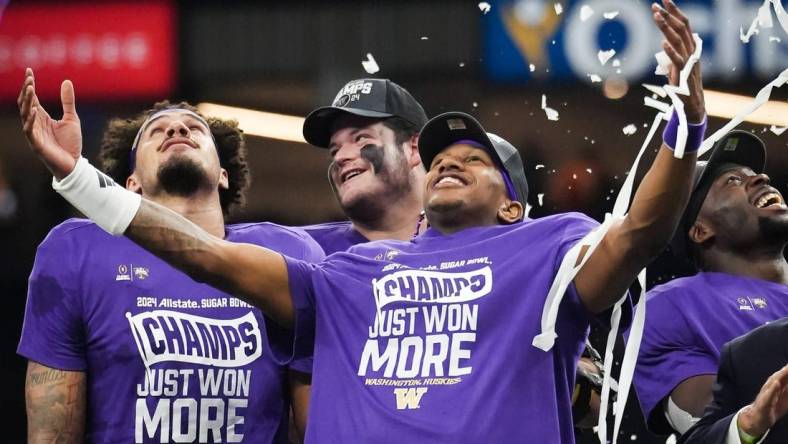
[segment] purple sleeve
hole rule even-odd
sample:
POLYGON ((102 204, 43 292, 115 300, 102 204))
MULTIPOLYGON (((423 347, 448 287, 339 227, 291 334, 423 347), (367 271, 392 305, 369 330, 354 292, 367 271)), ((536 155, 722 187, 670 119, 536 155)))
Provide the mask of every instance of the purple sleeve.
MULTIPOLYGON (((313 358, 312 345, 308 344, 306 349, 293 357, 289 364, 289 369, 304 373, 312 373, 313 358)), ((325 255, 323 249, 315 240, 310 237, 307 237, 307 242, 305 242, 305 254, 301 257, 304 261, 315 264, 321 262, 325 259, 325 255)), ((313 333, 311 337, 313 340, 313 333)))
POLYGON ((287 268, 290 292, 294 310, 294 324, 292 329, 285 329, 272 322, 267 322, 266 327, 269 343, 273 353, 274 359, 283 365, 289 365, 291 369, 302 372, 311 373, 311 363, 314 345, 315 317, 315 302, 312 276, 317 270, 317 265, 283 255, 287 268))
MULTIPOLYGON (((555 270, 557 271, 566 253, 585 236, 600 225, 598 222, 584 215, 577 213, 568 213, 575 215, 572 222, 567 225, 563 236, 562 243, 559 249, 555 270)), ((610 321, 612 313, 612 308, 603 312, 596 314, 591 312, 585 307, 573 281, 569 286, 564 298, 564 304, 568 304, 572 309, 571 311, 577 320, 594 321, 598 322, 607 328, 610 328, 610 321)), ((622 313, 618 331, 622 332, 628 329, 631 323, 633 310, 631 292, 627 292, 628 297, 622 306, 622 313)))
POLYGON ((63 370, 79 371, 87 369, 84 330, 81 311, 82 303, 78 287, 79 283, 78 274, 74 273, 77 251, 74 245, 68 242, 54 230, 39 247, 29 281, 28 294, 21 337, 17 352, 28 359, 42 364, 46 366, 63 370))
POLYGON ((637 364, 635 369, 634 382, 643 411, 647 419, 663 399, 671 393, 673 389, 683 381, 694 376, 717 373, 717 358, 711 354, 694 339, 695 335, 685 316, 686 310, 681 310, 675 306, 668 293, 650 293, 647 299, 647 317, 637 364))

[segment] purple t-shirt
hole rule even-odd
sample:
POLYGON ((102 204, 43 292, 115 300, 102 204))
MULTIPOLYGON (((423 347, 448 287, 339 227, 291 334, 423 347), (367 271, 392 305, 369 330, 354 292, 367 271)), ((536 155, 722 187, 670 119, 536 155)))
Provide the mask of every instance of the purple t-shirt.
MULTIPOLYGON (((88 372, 86 442, 98 443, 109 442, 240 442, 259 443, 286 442, 287 401, 287 367, 276 363, 264 338, 264 319, 257 309, 208 285, 200 284, 123 237, 113 237, 87 220, 70 220, 54 228, 39 247, 30 281, 24 324, 18 354, 52 368, 88 372)), ((226 226, 226 238, 231 241, 253 243, 308 261, 322 261, 322 250, 302 231, 265 223, 226 226)))
POLYGON ((337 252, 347 251, 351 247, 357 244, 369 242, 361 233, 354 229, 352 223, 348 221, 342 221, 340 222, 331 222, 300 227, 305 231, 320 245, 327 256, 337 252))
MULTIPOLYGON (((470 228, 446 237, 433 229, 409 242, 395 241, 369 242, 335 254, 318 266, 287 258, 290 283, 296 309, 295 356, 310 350, 314 339, 315 362, 306 440, 311 443, 372 442, 376 443, 451 442, 474 443, 527 442, 574 443, 571 404, 576 362, 581 354, 591 317, 573 288, 566 294, 557 321, 558 340, 551 352, 543 352, 530 344, 539 331, 544 301, 565 252, 598 223, 582 215, 570 213, 510 225, 470 228)), ((276 340, 272 345, 276 355, 285 359, 293 356, 292 344, 276 340)))
POLYGON ((717 374, 721 348, 725 343, 766 323, 788 316, 788 286, 771 282, 723 273, 702 272, 690 277, 677 279, 653 289, 647 293, 647 318, 634 377, 634 382, 644 414, 649 418, 660 403, 680 383, 690 377, 707 374, 717 374))

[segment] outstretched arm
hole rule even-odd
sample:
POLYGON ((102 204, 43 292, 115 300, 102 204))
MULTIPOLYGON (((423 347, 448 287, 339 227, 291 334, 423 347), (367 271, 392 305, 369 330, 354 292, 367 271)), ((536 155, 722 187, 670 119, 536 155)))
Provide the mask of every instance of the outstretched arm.
POLYGON ((291 327, 294 318, 293 307, 289 290, 288 274, 284 259, 279 253, 251 244, 229 242, 215 237, 179 214, 159 204, 143 199, 136 214, 124 234, 139 245, 195 279, 242 298, 257 306, 272 319, 284 327, 291 327))
POLYGON ((63 106, 63 118, 58 121, 51 118, 41 105, 35 93, 35 80, 32 70, 28 68, 18 102, 24 132, 30 146, 59 182, 64 187, 61 191, 71 203, 101 226, 114 234, 124 234, 146 249, 198 280, 240 297, 258 306, 275 321, 288 328, 293 322, 293 310, 290 296, 287 270, 282 255, 255 245, 226 242, 211 235, 170 209, 143 199, 119 186, 106 177, 99 178, 97 170, 80 159, 82 144, 80 123, 76 113, 74 88, 70 81, 64 81, 61 87, 61 99, 63 106))
MULTIPOLYGON (((606 310, 621 297, 644 267, 665 248, 674 232, 689 198, 696 160, 695 153, 686 152, 683 159, 675 158, 671 149, 663 143, 653 163, 637 190, 628 214, 622 221, 611 227, 575 279, 575 286, 587 308, 596 313, 606 310)), ((671 85, 678 85, 679 73, 695 50, 695 45, 687 18, 671 0, 664 0, 665 9, 653 4, 654 20, 664 35, 663 48, 672 61, 670 80, 671 85)), ((696 63, 688 79, 689 96, 682 96, 688 123, 701 123, 705 117, 705 111, 699 63, 696 63)))

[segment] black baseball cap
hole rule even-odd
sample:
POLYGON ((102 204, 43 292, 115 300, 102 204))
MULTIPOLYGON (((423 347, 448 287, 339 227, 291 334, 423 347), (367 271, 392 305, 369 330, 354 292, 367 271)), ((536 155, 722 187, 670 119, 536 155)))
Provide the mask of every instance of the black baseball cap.
POLYGON ((367 78, 353 80, 349 82, 340 89, 330 106, 321 107, 314 110, 306 117, 303 127, 303 135, 307 142, 315 146, 327 148, 330 142, 332 126, 336 118, 344 114, 352 114, 365 117, 378 118, 399 117, 421 128, 427 121, 427 116, 423 108, 407 90, 387 79, 379 79, 367 78))
POLYGON ((728 133, 715 143, 707 160, 697 162, 692 192, 690 199, 671 242, 670 247, 674 255, 692 262, 689 249, 690 241, 688 234, 690 228, 695 221, 712 185, 717 177, 723 172, 735 166, 745 166, 760 174, 765 170, 766 160, 766 147, 762 140, 750 132, 739 130, 735 130, 728 133))
POLYGON ((509 179, 517 200, 525 205, 527 201, 528 191, 528 186, 521 157, 518 150, 507 141, 492 133, 487 133, 478 121, 470 115, 460 112, 449 112, 434 117, 423 127, 419 137, 418 146, 422 162, 428 170, 435 156, 449 146, 459 141, 470 140, 477 142, 485 147, 504 171, 504 180, 509 179))

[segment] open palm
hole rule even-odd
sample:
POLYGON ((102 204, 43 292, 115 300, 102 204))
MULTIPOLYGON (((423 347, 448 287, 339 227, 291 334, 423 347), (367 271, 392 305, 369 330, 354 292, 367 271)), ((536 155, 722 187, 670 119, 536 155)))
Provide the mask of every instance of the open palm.
POLYGON ((68 79, 61 84, 61 100, 63 108, 63 116, 61 120, 52 119, 40 103, 35 92, 35 80, 32 70, 27 68, 25 78, 18 100, 18 104, 24 132, 30 146, 57 179, 61 179, 70 173, 81 154, 82 143, 81 126, 75 108, 75 97, 73 85, 68 79))

